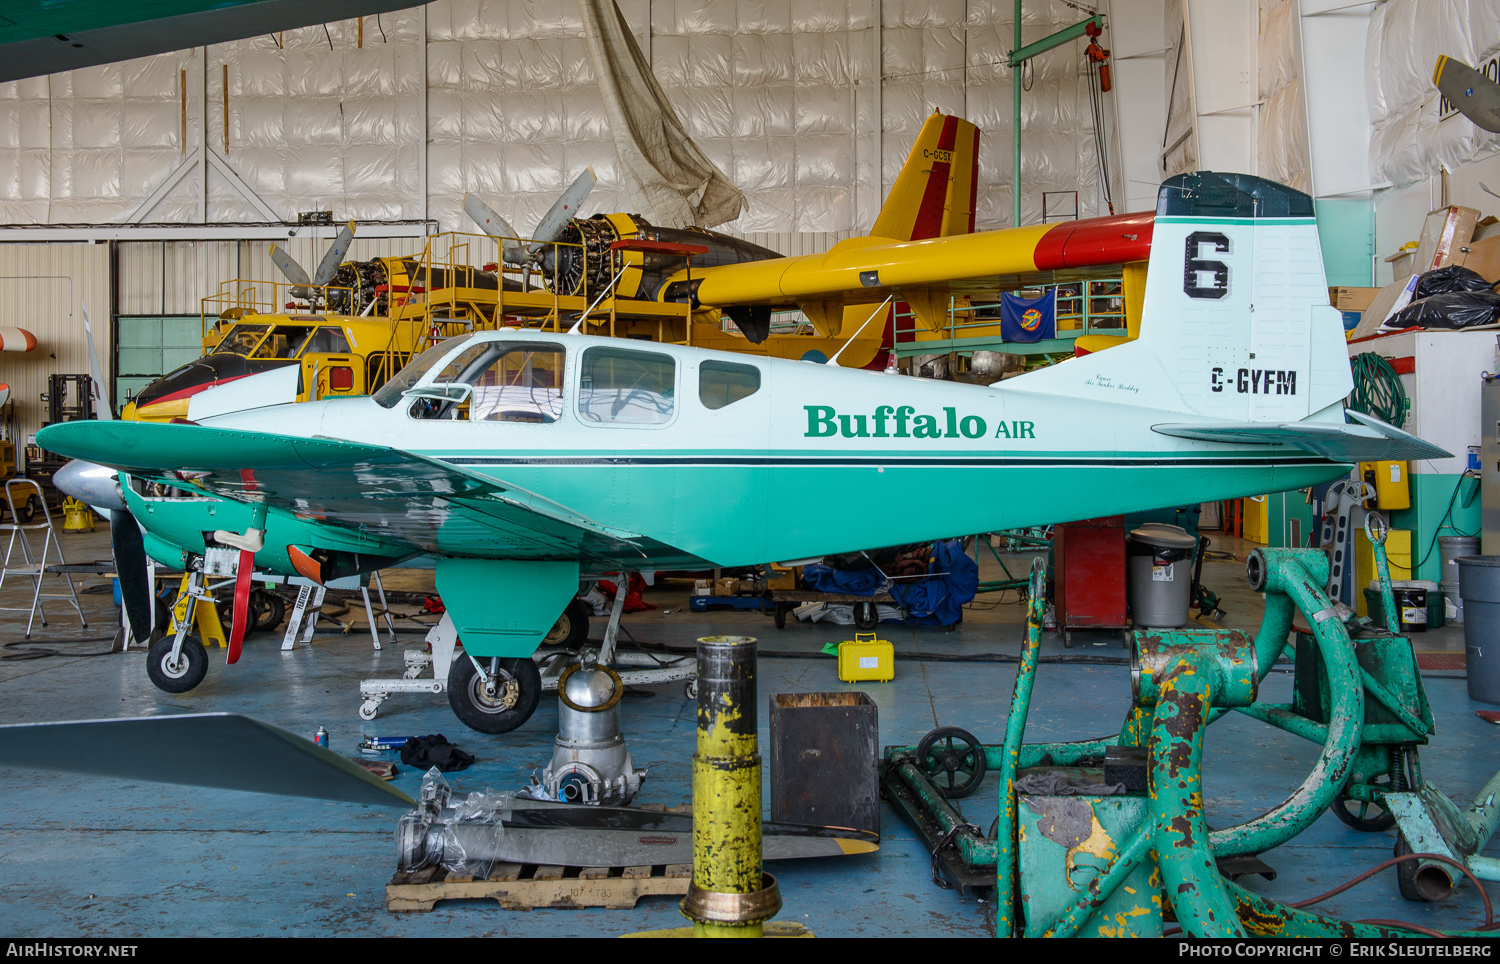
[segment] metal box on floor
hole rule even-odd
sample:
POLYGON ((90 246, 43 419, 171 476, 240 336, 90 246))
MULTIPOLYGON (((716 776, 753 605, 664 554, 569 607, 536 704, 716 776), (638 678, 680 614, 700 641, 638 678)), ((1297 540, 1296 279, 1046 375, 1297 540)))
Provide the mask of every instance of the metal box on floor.
POLYGON ((774 694, 770 698, 770 761, 771 821, 852 828, 880 833, 878 710, 873 700, 864 692, 774 694))
POLYGON ((1056 614, 1059 628, 1067 634, 1074 629, 1101 628, 1123 628, 1128 626, 1126 600, 1126 540, 1123 515, 1070 523, 1055 527, 1053 541, 1056 614))

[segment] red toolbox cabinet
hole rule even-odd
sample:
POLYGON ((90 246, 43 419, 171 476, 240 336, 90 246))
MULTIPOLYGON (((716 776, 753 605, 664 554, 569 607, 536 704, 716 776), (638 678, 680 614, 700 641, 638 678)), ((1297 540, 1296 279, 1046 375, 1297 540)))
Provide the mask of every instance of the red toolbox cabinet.
POLYGON ((1064 633, 1064 646, 1071 646, 1073 629, 1122 628, 1128 627, 1126 595, 1126 537, 1123 515, 1060 524, 1054 528, 1054 600, 1058 629, 1064 633))

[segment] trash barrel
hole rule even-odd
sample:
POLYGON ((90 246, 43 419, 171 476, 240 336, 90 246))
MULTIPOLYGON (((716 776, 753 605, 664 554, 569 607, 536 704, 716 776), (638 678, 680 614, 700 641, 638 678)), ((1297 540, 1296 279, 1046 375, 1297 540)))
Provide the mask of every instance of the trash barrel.
POLYGON ((1489 703, 1500 703, 1500 556, 1462 556, 1456 559, 1460 576, 1460 592, 1464 605, 1464 634, 1466 653, 1468 696, 1473 700, 1489 703))
POLYGON ((1446 600, 1445 613, 1448 619, 1456 624, 1462 624, 1464 620, 1462 600, 1459 589, 1459 576, 1456 560, 1464 556, 1477 556, 1480 552, 1480 537, 1441 536, 1438 540, 1441 562, 1439 583, 1442 597, 1446 600))
POLYGON ((1127 541, 1127 596, 1134 628, 1178 628, 1188 623, 1191 598, 1192 564, 1197 541, 1181 527, 1162 523, 1150 523, 1130 532, 1127 541))

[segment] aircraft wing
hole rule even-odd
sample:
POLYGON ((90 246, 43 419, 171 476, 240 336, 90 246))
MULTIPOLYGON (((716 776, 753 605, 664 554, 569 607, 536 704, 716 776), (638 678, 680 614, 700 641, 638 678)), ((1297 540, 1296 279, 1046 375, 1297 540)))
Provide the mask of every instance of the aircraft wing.
POLYGON ((857 237, 840 243, 826 253, 694 269, 693 276, 701 278, 696 297, 704 306, 787 305, 826 300, 874 304, 895 291, 903 295, 924 291, 954 292, 1004 282, 1085 277, 1094 268, 1109 266, 1111 275, 1118 277, 1118 264, 1148 259, 1156 215, 1147 212, 907 241, 857 237))
POLYGON ((673 548, 639 534, 605 526, 540 495, 456 465, 388 447, 318 437, 308 438, 182 424, 81 421, 52 425, 38 433, 38 443, 58 454, 102 464, 139 476, 241 502, 264 502, 303 518, 359 531, 430 554, 487 558, 577 560, 600 564, 640 566, 643 560, 684 555, 673 548))
POLYGON ((1419 460, 1451 457, 1451 453, 1375 418, 1347 409, 1345 413, 1356 424, 1341 424, 1328 422, 1252 423, 1164 423, 1153 425, 1152 430, 1162 435, 1199 440, 1247 444, 1284 445, 1313 453, 1335 461, 1350 462, 1385 460, 1419 460))

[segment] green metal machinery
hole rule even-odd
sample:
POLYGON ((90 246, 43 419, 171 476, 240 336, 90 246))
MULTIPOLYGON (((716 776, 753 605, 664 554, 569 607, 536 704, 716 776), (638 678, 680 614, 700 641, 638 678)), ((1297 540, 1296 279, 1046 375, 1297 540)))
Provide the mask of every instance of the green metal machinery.
MULTIPOLYGON (((1252 894, 1221 876, 1226 859, 1250 857, 1290 841, 1329 807, 1356 830, 1381 831, 1393 825, 1392 808, 1437 798, 1422 783, 1417 751, 1434 729, 1410 640, 1388 627, 1349 626, 1326 594, 1328 559, 1318 550, 1261 549, 1246 564, 1250 586, 1266 596, 1266 613, 1259 632, 1192 630, 1137 631, 1130 634, 1132 703, 1118 734, 1083 742, 1026 744, 1024 735, 1041 638, 1043 571, 1033 567, 1027 631, 1002 745, 987 747, 957 728, 936 729, 915 746, 886 747, 883 789, 888 800, 919 829, 934 852, 934 874, 961 888, 994 887, 998 936, 1160 936, 1168 920, 1195 936, 1379 937, 1416 936, 1399 928, 1349 923, 1291 908, 1252 894), (1213 721, 1233 710, 1323 746, 1305 781, 1281 804, 1241 825, 1211 831, 1204 822, 1201 765, 1202 734, 1213 721), (999 814, 989 834, 967 820, 953 801, 975 790, 990 770, 1000 775, 999 814), (1292 648, 1295 698, 1287 704, 1257 702, 1257 687, 1277 658, 1292 648)), ((1463 824, 1469 837, 1488 836, 1500 818, 1499 776, 1463 824)), ((1444 870, 1450 880, 1463 874, 1442 851, 1402 863, 1406 878, 1444 870)), ((1383 552, 1376 548, 1388 614, 1395 618, 1383 552)), ((1456 826, 1450 803, 1445 826, 1456 826)), ((1378 548, 1385 533, 1371 533, 1378 548)))

